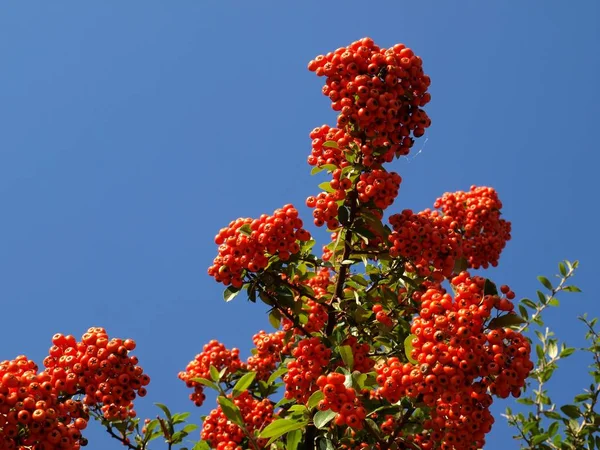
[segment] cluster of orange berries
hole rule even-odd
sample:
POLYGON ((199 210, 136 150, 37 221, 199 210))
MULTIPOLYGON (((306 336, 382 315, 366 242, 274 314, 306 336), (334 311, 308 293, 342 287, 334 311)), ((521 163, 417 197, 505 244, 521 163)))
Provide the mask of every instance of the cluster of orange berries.
POLYGON ((294 399, 299 403, 306 403, 311 395, 318 389, 316 382, 318 378, 329 364, 331 355, 331 350, 324 345, 318 337, 311 337, 299 341, 299 342, 292 352, 293 360, 288 363, 288 372, 282 377, 285 384, 285 391, 284 395, 286 399, 294 399))
POLYGON ((193 388, 194 392, 190 395, 190 399, 194 402, 196 406, 201 406, 205 400, 204 386, 200 383, 192 379, 199 378, 211 379, 210 371, 210 367, 213 366, 220 371, 227 367, 227 373, 233 373, 242 368, 243 364, 239 358, 239 349, 236 348, 229 350, 221 343, 216 340, 212 340, 203 347, 203 351, 196 356, 192 361, 188 363, 186 369, 178 374, 178 378, 185 382, 188 388, 193 388))
MULTIPOLYGON (((316 302, 316 301, 309 299, 303 299, 303 310, 308 316, 308 321, 303 326, 304 330, 310 333, 323 330, 328 320, 328 313, 325 306, 316 302)), ((294 328, 294 333, 299 334, 303 333, 303 331, 296 328, 291 320, 286 317, 282 321, 282 327, 285 332, 294 328)))
POLYGON ((375 319, 380 323, 388 327, 393 327, 393 320, 389 315, 387 311, 385 311, 383 305, 379 303, 372 306, 372 311, 375 315, 375 319))
POLYGON ((218 255, 208 270, 208 274, 218 282, 236 287, 242 287, 245 272, 257 272, 265 268, 268 264, 270 255, 277 255, 281 261, 285 261, 301 250, 299 242, 310 241, 310 234, 304 229, 302 221, 298 216, 298 212, 293 206, 288 204, 282 208, 275 210, 272 216, 264 215, 257 219, 241 218, 231 222, 228 227, 221 229, 215 238, 215 243, 219 246, 218 255))
POLYGON ((57 391, 69 394, 85 393, 82 402, 88 406, 102 405, 101 410, 105 418, 123 420, 136 415, 132 402, 138 396, 146 396, 146 387, 151 380, 138 365, 138 358, 128 353, 136 348, 135 341, 128 339, 110 338, 103 327, 91 327, 82 337, 79 343, 73 337, 57 334, 52 338, 53 345, 50 349, 49 356, 44 359, 44 365, 57 391))
POLYGON ((357 142, 340 128, 332 128, 327 125, 323 125, 312 130, 310 137, 312 140, 312 149, 311 154, 308 158, 309 165, 314 166, 321 167, 325 165, 334 165, 340 168, 346 167, 350 163, 345 159, 344 150, 348 147, 351 142, 357 142))
POLYGON ((325 225, 331 230, 339 228, 340 224, 338 220, 338 213, 339 207, 337 202, 344 199, 346 194, 344 189, 339 189, 333 192, 321 192, 316 196, 309 196, 306 201, 306 205, 310 208, 314 208, 313 214, 314 220, 314 224, 318 227, 325 225))
POLYGON ((59 448, 69 450, 77 450, 88 442, 81 436, 81 430, 86 428, 89 416, 86 409, 80 402, 72 400, 61 401, 50 374, 46 372, 38 373, 38 367, 34 362, 21 355, 11 361, 0 361, 0 450, 35 448, 41 450, 51 450, 59 448))
MULTIPOLYGON (((244 448, 251 448, 258 450, 253 444, 251 447, 243 447, 240 445, 246 436, 241 428, 227 419, 220 406, 211 411, 209 415, 205 418, 201 434, 201 438, 209 443, 210 447, 219 450, 241 450, 244 448)), ((239 408, 244 422, 245 427, 249 434, 254 434, 255 430, 260 430, 269 424, 273 419, 273 406, 270 400, 266 399, 260 401, 252 397, 247 390, 231 400, 239 408)), ((259 448, 264 448, 268 440, 266 439, 256 439, 259 448)))
POLYGON ((319 402, 318 409, 322 411, 330 409, 337 413, 335 420, 335 424, 339 426, 346 425, 356 430, 362 429, 364 425, 364 420, 366 416, 366 411, 357 397, 354 389, 345 387, 345 376, 340 373, 334 372, 325 376, 321 376, 317 379, 316 383, 324 395, 324 399, 319 402))
POLYGON ((391 245, 389 249, 390 256, 394 258, 401 256, 409 259, 417 272, 421 276, 428 276, 435 272, 439 272, 445 277, 450 277, 454 269, 456 260, 462 256, 462 237, 457 231, 457 224, 451 216, 442 216, 436 211, 426 210, 417 214, 407 208, 402 213, 390 216, 389 221, 394 230, 389 237, 391 245))
POLYGON ((391 205, 397 196, 402 178, 396 172, 388 172, 382 169, 375 169, 370 172, 366 172, 362 173, 356 186, 358 194, 358 200, 362 203, 366 204, 373 201, 374 206, 382 210, 391 205))
POLYGON ((260 380, 267 380, 281 359, 281 355, 289 353, 289 348, 291 344, 285 342, 285 331, 278 331, 269 334, 262 330, 253 336, 253 341, 257 352, 247 359, 246 368, 257 373, 256 378, 260 380))
POLYGON ((350 336, 346 339, 345 339, 342 345, 347 345, 351 347, 353 355, 353 371, 358 371, 362 373, 366 373, 370 372, 375 365, 375 361, 368 356, 371 350, 369 344, 365 343, 361 344, 355 336, 350 336))
POLYGON ((468 261, 470 267, 477 269, 481 267, 486 268, 490 265, 497 266, 500 254, 507 242, 511 237, 511 223, 500 218, 502 205, 495 190, 490 187, 483 187, 471 186, 469 192, 463 192, 445 193, 442 197, 437 199, 434 205, 435 208, 440 208, 444 214, 453 218, 463 232, 463 252, 468 261))
POLYGON ((376 46, 371 38, 364 38, 334 52, 318 56, 308 64, 308 68, 319 76, 327 76, 323 92, 332 102, 332 109, 339 112, 337 123, 340 129, 346 128, 360 135, 370 153, 363 156, 363 162, 367 167, 374 163, 389 162, 396 156, 408 154, 413 143, 410 134, 416 137, 422 136, 431 122, 427 115, 421 108, 430 101, 430 94, 426 92, 430 84, 430 79, 423 71, 421 58, 414 55, 413 51, 402 44, 387 49, 376 46))

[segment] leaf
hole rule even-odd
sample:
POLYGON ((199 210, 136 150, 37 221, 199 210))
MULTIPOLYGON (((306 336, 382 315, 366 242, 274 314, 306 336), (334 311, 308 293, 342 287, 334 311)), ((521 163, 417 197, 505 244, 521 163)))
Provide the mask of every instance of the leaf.
POLYGON ((313 418, 313 422, 316 428, 322 429, 335 417, 337 413, 329 409, 325 411, 319 411, 315 414, 313 418))
POLYGON ((555 358, 557 356, 558 352, 558 346, 556 342, 556 341, 553 340, 548 343, 547 348, 548 354, 551 359, 555 358))
POLYGON ((302 438, 302 432, 299 430, 294 430, 287 433, 286 445, 286 449, 289 450, 297 450, 298 445, 300 442, 302 438))
POLYGON ((244 426, 244 421, 241 412, 237 406, 229 399, 220 395, 217 400, 223 412, 228 419, 232 422, 240 426, 244 426))
POLYGON ((519 311, 520 314, 523 319, 527 321, 529 319, 529 315, 526 309, 523 305, 519 305, 518 307, 519 311))
POLYGON ((348 207, 344 206, 341 206, 338 210, 338 219, 341 225, 346 226, 349 224, 350 211, 348 207))
POLYGON ((267 384, 271 384, 278 378, 287 372, 289 370, 283 365, 281 365, 276 371, 272 373, 267 381, 267 384))
POLYGON ((328 140, 321 145, 324 147, 333 148, 338 149, 339 147, 337 142, 332 140, 328 140))
POLYGON ((330 182, 323 182, 318 185, 318 187, 322 190, 326 192, 331 193, 335 192, 335 189, 332 188, 330 182))
POLYGON ((162 410, 164 412, 167 419, 170 423, 172 420, 172 416, 168 408, 163 404, 159 403, 155 403, 155 407, 156 406, 162 410))
POLYGON ((417 362, 411 355, 413 348, 412 342, 414 338, 418 337, 412 333, 411 335, 407 336, 404 341, 404 346, 405 354, 409 362, 413 364, 418 364, 418 360, 417 362))
POLYGON ((198 429, 198 425, 194 424, 188 424, 181 430, 184 432, 188 434, 197 429, 198 429))
POLYGON ((239 294, 240 290, 240 288, 232 287, 234 286, 230 286, 225 289, 223 293, 223 297, 226 302, 230 302, 232 300, 239 294))
POLYGON ((532 440, 532 445, 534 446, 539 444, 543 442, 548 439, 550 437, 548 433, 544 433, 533 437, 532 440))
POLYGON ((561 289, 567 292, 583 292, 578 287, 571 285, 569 286, 565 286, 561 289))
POLYGON ((530 308, 535 309, 537 308, 535 303, 531 300, 527 298, 525 298, 521 300, 521 303, 525 305, 530 308))
POLYGON ((579 418, 581 414, 578 408, 574 405, 565 405, 560 408, 563 413, 569 417, 574 419, 579 418))
POLYGON ((241 377, 237 382, 232 390, 232 394, 234 398, 238 396, 247 390, 254 380, 256 376, 256 372, 248 372, 241 377))
POLYGON ((270 438, 272 443, 272 441, 289 432, 303 428, 307 423, 306 421, 297 421, 289 419, 277 419, 262 430, 259 435, 260 438, 270 438))
POLYGON ((207 441, 198 441, 194 446, 192 449, 193 450, 210 450, 210 447, 207 441))
POLYGON ((279 329, 281 321, 281 315, 279 311, 275 309, 273 309, 269 314, 268 316, 269 322, 273 327, 275 330, 279 329))
POLYGON ((190 415, 189 411, 184 413, 179 413, 173 414, 172 419, 173 424, 177 424, 185 422, 185 421, 190 415))
POLYGON ((487 295, 498 295, 497 287, 496 286, 491 280, 487 279, 486 278, 484 285, 484 296, 487 295))
POLYGON ((468 262, 466 258, 462 257, 455 261, 454 269, 454 273, 459 273, 464 271, 468 269, 468 262))
POLYGON ((319 444, 319 450, 335 450, 335 449, 331 440, 327 438, 322 438, 318 440, 319 444))
POLYGON ((317 406, 320 401, 324 399, 324 393, 320 390, 316 390, 310 397, 307 403, 307 407, 309 408, 313 408, 317 406))
POLYGON ((212 381, 204 378, 198 377, 196 378, 191 379, 191 381, 197 382, 218 391, 219 389, 217 385, 212 381))
POLYGON ((566 348, 562 350, 561 349, 560 356, 561 358, 565 358, 571 355, 572 354, 576 351, 575 348, 566 348))
POLYGON ((349 370, 353 370, 354 358, 351 346, 347 345, 343 345, 339 347, 339 351, 341 356, 344 363, 348 368, 349 370))
POLYGON ((553 290, 553 287, 551 283, 546 277, 542 276, 538 276, 537 278, 544 287, 551 291, 553 290))
POLYGON ((211 364, 209 370, 212 380, 215 382, 219 382, 221 377, 220 372, 212 365, 211 364))
POLYGON ((516 314, 507 314, 502 316, 494 318, 490 322, 488 326, 489 329, 494 329, 514 326, 526 323, 524 319, 520 317, 516 314))
POLYGON ((239 228, 238 231, 242 234, 248 237, 251 236, 252 232, 252 230, 250 224, 245 224, 239 228))

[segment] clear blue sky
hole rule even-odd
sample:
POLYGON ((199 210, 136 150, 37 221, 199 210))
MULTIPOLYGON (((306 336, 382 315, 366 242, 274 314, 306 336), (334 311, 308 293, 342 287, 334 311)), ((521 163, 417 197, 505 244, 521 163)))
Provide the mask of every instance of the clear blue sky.
MULTIPOLYGON (((432 80, 432 101, 426 110, 434 123, 409 157, 394 164, 404 180, 393 210, 428 208, 437 196, 475 184, 495 186, 503 200, 505 217, 513 221, 513 235, 498 269, 488 272, 494 280, 511 285, 519 298, 535 295, 537 274, 555 274, 557 261, 565 258, 582 261, 577 283, 586 293, 564 298, 560 310, 548 313, 549 323, 571 344, 580 345, 583 332, 575 317, 585 311, 600 317, 595 281, 599 251, 597 206, 599 157, 600 77, 600 3, 592 0, 417 2, 298 2, 134 1, 89 2, 5 1, 0 8, 0 208, 0 295, 1 301, 0 360, 24 353, 41 363, 55 331, 80 335, 90 326, 105 326, 111 335, 137 339, 140 362, 152 377, 148 396, 136 406, 141 415, 154 414, 152 402, 163 401, 177 411, 193 410, 196 421, 210 406, 195 411, 177 374, 212 337, 241 348, 246 357, 254 331, 270 328, 262 307, 239 298, 227 305, 221 299, 221 289, 205 273, 216 251, 213 238, 218 229, 237 217, 257 216, 290 202, 299 206, 306 221, 311 221, 303 199, 317 192, 317 179, 309 176, 310 129, 336 119, 320 89, 323 82, 305 69, 310 58, 369 35, 384 47, 403 41, 420 55, 432 80)), ((574 358, 552 386, 564 401, 584 385, 585 359, 574 358)), ((499 417, 487 449, 517 448, 499 417)), ((91 450, 120 447, 95 427, 87 431, 91 450)))

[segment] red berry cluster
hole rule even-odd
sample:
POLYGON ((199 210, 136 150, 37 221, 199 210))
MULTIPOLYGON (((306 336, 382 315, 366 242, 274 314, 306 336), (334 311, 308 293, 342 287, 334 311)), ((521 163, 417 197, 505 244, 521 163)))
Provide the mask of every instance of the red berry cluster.
POLYGON ((409 209, 405 209, 402 213, 390 216, 389 220, 394 230, 389 237, 391 245, 389 252, 391 257, 403 257, 409 259, 411 264, 420 276, 428 276, 435 272, 439 272, 445 277, 451 276, 457 259, 462 256, 462 237, 457 231, 457 223, 449 216, 440 216, 438 212, 428 210, 415 214, 409 209))
POLYGON ((256 353, 248 358, 246 365, 248 370, 256 372, 257 379, 262 380, 268 379, 278 363, 281 361, 281 355, 288 353, 290 344, 285 343, 285 331, 279 331, 269 334, 262 330, 253 336, 253 341, 256 348, 256 353))
POLYGON ((345 387, 345 376, 340 373, 333 372, 325 376, 320 376, 317 380, 317 385, 324 394, 324 399, 319 402, 318 409, 322 411, 330 409, 335 412, 338 413, 335 418, 335 424, 339 426, 346 425, 356 430, 362 429, 366 415, 366 411, 357 397, 354 389, 345 387))
POLYGON ((268 264, 270 255, 277 255, 281 261, 285 261, 301 250, 298 241, 302 242, 310 240, 310 234, 304 229, 302 221, 298 216, 298 211, 291 205, 286 205, 282 208, 276 210, 272 216, 263 215, 258 219, 238 219, 230 223, 228 227, 221 229, 215 239, 216 244, 219 245, 219 251, 207 273, 218 282, 236 287, 242 287, 245 272, 257 272, 265 268, 268 264))
POLYGON ((430 126, 430 120, 427 115, 421 108, 430 101, 430 94, 426 92, 430 84, 430 79, 422 70, 422 60, 401 43, 387 49, 376 46, 371 38, 364 38, 334 52, 318 56, 308 64, 308 68, 319 76, 327 76, 323 92, 332 102, 332 108, 340 113, 337 120, 339 128, 347 128, 361 136, 369 152, 363 158, 363 163, 369 167, 372 163, 390 162, 394 157, 408 154, 413 143, 410 134, 416 137, 422 136, 426 128, 430 126))
POLYGON ((84 392, 83 403, 89 406, 101 406, 101 410, 105 418, 123 420, 136 415, 133 406, 133 400, 138 396, 145 396, 150 379, 138 365, 138 358, 128 353, 136 348, 135 341, 129 339, 109 338, 104 328, 92 326, 82 337, 79 343, 73 337, 57 334, 52 338, 53 345, 50 349, 49 356, 44 359, 44 365, 57 390, 70 394, 77 392, 84 392))
POLYGON ((342 345, 347 345, 351 347, 353 355, 353 371, 358 371, 363 373, 367 373, 371 371, 375 365, 375 361, 368 356, 371 350, 369 344, 365 343, 361 344, 355 336, 349 336, 343 343, 342 345))
POLYGON ((85 429, 89 417, 85 408, 80 402, 72 400, 61 401, 50 374, 46 372, 38 373, 37 365, 22 355, 13 360, 0 362, 0 450, 7 450, 33 448, 40 450, 62 449, 69 450, 77 450, 88 442, 81 436, 81 430, 85 429))
POLYGON ((331 355, 331 350, 326 347, 317 337, 312 337, 301 340, 292 352, 292 357, 296 358, 288 363, 288 372, 284 375, 283 380, 285 384, 285 398, 290 399, 294 399, 301 403, 306 403, 311 395, 318 389, 315 383, 318 378, 329 364, 331 355))
POLYGON ((312 288, 314 292, 316 297, 322 297, 327 295, 327 288, 333 284, 331 270, 327 267, 322 267, 324 268, 319 268, 317 272, 305 283, 312 288))
POLYGON ((314 208, 313 214, 315 226, 321 227, 326 224, 328 229, 336 229, 340 227, 338 219, 338 211, 339 207, 338 202, 346 198, 346 190, 352 186, 352 182, 347 178, 341 179, 341 169, 336 169, 333 173, 333 178, 330 185, 334 192, 322 192, 316 196, 309 196, 306 200, 306 205, 310 208, 314 208))
MULTIPOLYGON (((245 437, 243 430, 237 425, 231 422, 225 415, 220 407, 211 411, 209 415, 205 418, 201 434, 201 438, 209 443, 210 447, 219 450, 237 450, 248 449, 257 450, 266 446, 268 439, 256 439, 247 443, 244 447, 240 445, 245 437)), ((273 406, 270 400, 266 399, 260 401, 252 397, 247 390, 232 400, 241 412, 246 430, 251 434, 263 428, 273 420, 273 406)))
POLYGON ((471 186, 470 192, 462 192, 446 193, 434 203, 434 208, 440 208, 445 215, 452 217, 464 234, 463 245, 463 252, 468 261, 470 267, 477 269, 481 267, 486 268, 490 265, 497 266, 500 254, 507 242, 511 237, 511 223, 500 218, 502 205, 495 190, 490 187, 483 187, 471 186))
POLYGON ((372 312, 375 313, 375 319, 380 323, 388 327, 393 327, 393 321, 389 314, 384 309, 383 305, 379 303, 372 306, 372 312))
POLYGON ((327 125, 323 125, 314 129, 310 134, 312 141, 312 150, 311 154, 308 158, 309 165, 314 166, 321 167, 325 165, 334 165, 341 169, 350 163, 345 159, 344 150, 348 147, 351 142, 355 142, 355 140, 343 131, 337 128, 331 128, 327 125))
MULTIPOLYGON (((303 326, 304 330, 310 333, 323 330, 328 320, 328 313, 325 306, 310 299, 302 299, 303 305, 302 309, 308 316, 308 321, 303 326)), ((286 317, 282 321, 282 327, 285 332, 294 328, 294 333, 302 335, 303 331, 295 327, 293 322, 286 317)), ((294 313, 290 310, 292 314, 294 313)))
POLYGON ((374 169, 373 171, 362 173, 356 186, 358 194, 358 198, 360 202, 366 204, 373 201, 374 206, 382 210, 391 205, 397 196, 402 178, 396 172, 388 172, 382 169, 374 169))
POLYGON ((201 406, 205 400, 204 389, 204 385, 192 380, 195 378, 202 378, 211 379, 210 371, 210 367, 213 366, 220 371, 227 367, 227 373, 233 373, 244 366, 239 357, 239 349, 236 348, 229 350, 221 343, 216 340, 212 340, 203 347, 203 351, 199 354, 187 365, 186 370, 179 373, 178 376, 190 388, 194 388, 194 392, 190 395, 190 399, 198 406, 201 406))

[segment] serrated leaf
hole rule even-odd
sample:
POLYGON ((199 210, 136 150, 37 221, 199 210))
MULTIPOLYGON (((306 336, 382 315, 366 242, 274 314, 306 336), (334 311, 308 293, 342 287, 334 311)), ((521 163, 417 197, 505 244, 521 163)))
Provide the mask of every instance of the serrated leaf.
POLYGON ((337 413, 329 409, 325 411, 319 411, 315 414, 313 418, 313 422, 316 428, 321 429, 325 428, 326 425, 332 420, 333 420, 337 413))
POLYGON ((232 394, 234 398, 238 397, 241 394, 247 390, 254 380, 256 376, 256 372, 248 372, 241 377, 237 382, 232 390, 232 394))
POLYGON ((229 399, 220 395, 217 400, 225 416, 232 422, 240 426, 244 426, 243 417, 239 408, 229 399))
POLYGON ((343 361, 346 366, 347 366, 349 370, 353 369, 354 362, 354 358, 352 350, 352 347, 348 345, 343 345, 339 347, 339 351, 343 361))
POLYGON ((228 286, 224 291, 223 294, 223 298, 226 302, 230 302, 232 300, 239 294, 241 288, 237 288, 232 286, 228 286))
POLYGON ((302 438, 302 432, 299 430, 294 430, 287 433, 286 442, 286 450, 297 450, 299 444, 302 438))
POLYGON ((309 408, 313 408, 317 406, 320 401, 324 399, 324 393, 320 390, 316 390, 310 397, 307 403, 307 407, 309 408))
POLYGON ((489 329, 494 329, 514 326, 526 323, 526 321, 517 314, 507 314, 502 316, 494 318, 490 322, 488 326, 489 329))
POLYGON ((404 346, 405 354, 409 362, 413 364, 418 364, 418 360, 417 362, 411 355, 413 348, 412 340, 417 337, 416 335, 412 334, 408 336, 407 336, 404 341, 404 346))

